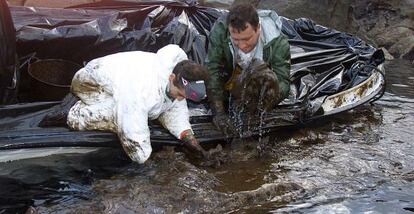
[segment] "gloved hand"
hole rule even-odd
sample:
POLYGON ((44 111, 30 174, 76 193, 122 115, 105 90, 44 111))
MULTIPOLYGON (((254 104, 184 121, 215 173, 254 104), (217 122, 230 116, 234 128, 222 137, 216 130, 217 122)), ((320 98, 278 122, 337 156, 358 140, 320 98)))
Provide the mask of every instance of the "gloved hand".
POLYGON ((227 114, 223 112, 216 112, 216 114, 214 115, 212 120, 214 125, 215 125, 218 130, 223 132, 226 136, 232 135, 236 133, 236 129, 228 115, 229 114, 227 114))
POLYGON ((207 152, 202 148, 193 134, 191 130, 187 130, 183 132, 183 134, 182 138, 183 144, 187 149, 191 151, 191 155, 195 155, 205 159, 209 159, 210 156, 208 152, 207 152))
POLYGON ((227 153, 224 152, 222 147, 219 143, 216 147, 217 148, 213 148, 208 151, 210 158, 204 161, 200 164, 201 166, 210 167, 216 168, 225 163, 229 161, 230 158, 227 153))
POLYGON ((262 113, 260 111, 270 112, 281 100, 281 95, 279 90, 279 86, 277 77, 270 67, 268 67, 267 63, 262 61, 255 58, 246 71, 243 72, 244 77, 241 81, 241 85, 245 86, 241 97, 241 103, 246 104, 247 109, 250 114, 262 113))
POLYGON ((183 142, 183 145, 192 153, 189 153, 190 155, 195 156, 199 158, 203 158, 203 160, 201 164, 203 166, 219 166, 224 163, 228 161, 226 160, 228 159, 222 151, 222 149, 221 145, 217 145, 217 147, 208 151, 204 150, 200 145, 193 134, 194 133, 190 130, 185 130, 182 134, 181 138, 183 142))
POLYGON ((214 115, 212 121, 215 126, 218 130, 223 132, 226 136, 231 135, 236 133, 236 129, 232 123, 231 119, 229 118, 228 114, 225 113, 224 109, 224 105, 222 101, 218 100, 215 100, 211 101, 210 106, 212 108, 214 115))

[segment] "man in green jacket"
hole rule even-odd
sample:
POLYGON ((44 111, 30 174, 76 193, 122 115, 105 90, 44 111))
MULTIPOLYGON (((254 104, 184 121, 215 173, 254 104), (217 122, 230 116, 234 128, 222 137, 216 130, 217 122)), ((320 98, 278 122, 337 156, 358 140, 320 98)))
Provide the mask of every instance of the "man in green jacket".
POLYGON ((251 4, 240 4, 231 8, 227 16, 222 17, 216 22, 211 31, 209 37, 209 43, 208 56, 206 64, 209 74, 207 86, 209 101, 214 114, 213 121, 218 128, 226 133, 231 125, 228 115, 225 109, 225 104, 228 100, 229 92, 231 92, 238 75, 244 70, 248 69, 253 59, 258 59, 264 61, 276 75, 276 84, 278 84, 278 98, 276 104, 288 96, 290 87, 289 75, 290 71, 290 49, 288 41, 281 31, 282 23, 280 18, 274 11, 266 10, 257 11, 251 4))

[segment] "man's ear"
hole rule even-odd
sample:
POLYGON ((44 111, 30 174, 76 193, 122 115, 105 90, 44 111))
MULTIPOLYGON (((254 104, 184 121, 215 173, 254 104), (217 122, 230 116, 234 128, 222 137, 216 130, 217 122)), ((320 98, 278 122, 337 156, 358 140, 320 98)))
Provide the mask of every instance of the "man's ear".
POLYGON ((175 79, 176 75, 173 73, 169 75, 169 80, 172 81, 175 79))

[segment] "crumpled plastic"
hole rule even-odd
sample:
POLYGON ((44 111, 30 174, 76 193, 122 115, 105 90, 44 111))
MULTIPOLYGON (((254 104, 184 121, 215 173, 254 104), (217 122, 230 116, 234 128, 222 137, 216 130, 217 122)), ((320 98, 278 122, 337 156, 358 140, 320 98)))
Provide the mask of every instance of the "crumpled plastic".
POLYGON ((71 60, 81 64, 92 59, 117 52, 135 50, 155 52, 160 48, 168 44, 178 44, 189 56, 193 60, 199 63, 203 62, 206 55, 207 41, 207 36, 211 27, 216 19, 221 15, 220 10, 212 8, 195 6, 180 2, 141 2, 137 3, 127 2, 108 2, 106 6, 104 1, 99 3, 85 5, 81 8, 70 8, 66 9, 48 8, 11 7, 16 33, 19 56, 23 56, 34 52, 38 58, 57 58, 71 60))

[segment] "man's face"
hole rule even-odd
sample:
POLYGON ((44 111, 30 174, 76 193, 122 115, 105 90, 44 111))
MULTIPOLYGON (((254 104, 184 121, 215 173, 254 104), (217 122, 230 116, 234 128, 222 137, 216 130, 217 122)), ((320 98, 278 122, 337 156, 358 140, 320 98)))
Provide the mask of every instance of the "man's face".
POLYGON ((171 74, 169 78, 170 82, 169 87, 169 96, 180 101, 186 98, 185 91, 185 89, 184 88, 180 88, 174 85, 173 82, 176 77, 174 74, 171 74))
POLYGON ((231 38, 234 44, 241 50, 245 53, 247 53, 254 49, 257 43, 258 39, 260 35, 260 23, 256 29, 255 29, 251 26, 252 25, 248 23, 246 24, 247 28, 246 29, 242 31, 238 31, 237 29, 234 29, 230 24, 229 29, 231 38))

